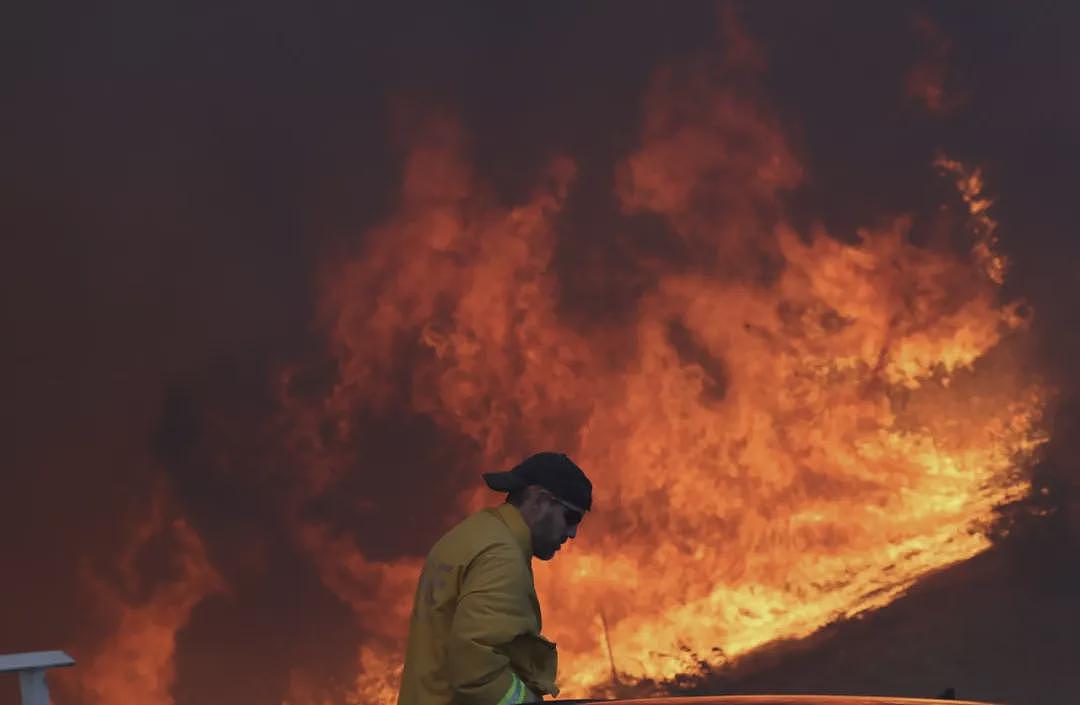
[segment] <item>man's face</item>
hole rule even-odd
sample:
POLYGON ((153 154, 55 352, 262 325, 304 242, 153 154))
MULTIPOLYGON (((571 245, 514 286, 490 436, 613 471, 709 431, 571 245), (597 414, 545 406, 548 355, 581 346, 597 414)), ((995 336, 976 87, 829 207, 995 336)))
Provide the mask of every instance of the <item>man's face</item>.
POLYGON ((567 540, 576 537, 576 533, 581 517, 581 513, 565 505, 548 492, 543 491, 539 499, 541 503, 541 513, 532 526, 532 539, 534 556, 542 560, 550 560, 567 540))

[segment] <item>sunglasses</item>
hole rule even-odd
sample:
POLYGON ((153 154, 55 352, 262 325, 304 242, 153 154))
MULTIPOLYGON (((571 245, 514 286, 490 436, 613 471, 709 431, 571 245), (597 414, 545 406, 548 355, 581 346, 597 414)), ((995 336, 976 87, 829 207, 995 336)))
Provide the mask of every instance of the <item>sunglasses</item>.
POLYGON ((574 526, 580 523, 584 516, 585 511, 547 491, 545 492, 548 496, 563 507, 565 520, 568 526, 574 526))

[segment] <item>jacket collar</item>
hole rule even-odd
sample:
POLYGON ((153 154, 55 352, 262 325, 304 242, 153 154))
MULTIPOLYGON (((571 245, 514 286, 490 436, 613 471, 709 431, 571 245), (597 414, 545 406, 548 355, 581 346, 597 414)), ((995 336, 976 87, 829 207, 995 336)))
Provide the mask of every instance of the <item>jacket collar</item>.
POLYGON ((518 508, 507 502, 492 510, 508 528, 522 551, 527 561, 531 564, 532 552, 532 543, 531 532, 518 508))

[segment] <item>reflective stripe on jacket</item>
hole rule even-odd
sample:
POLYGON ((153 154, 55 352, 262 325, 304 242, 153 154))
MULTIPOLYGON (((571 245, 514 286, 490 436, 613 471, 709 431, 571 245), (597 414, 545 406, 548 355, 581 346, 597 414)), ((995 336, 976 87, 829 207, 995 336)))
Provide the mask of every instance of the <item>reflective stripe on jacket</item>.
POLYGON ((536 694, 559 694, 555 682, 557 663, 555 644, 540 636, 541 616, 531 569, 532 548, 529 530, 518 509, 506 503, 498 508, 482 510, 455 526, 436 543, 427 557, 415 596, 398 705, 518 705, 526 695, 526 687, 536 694))

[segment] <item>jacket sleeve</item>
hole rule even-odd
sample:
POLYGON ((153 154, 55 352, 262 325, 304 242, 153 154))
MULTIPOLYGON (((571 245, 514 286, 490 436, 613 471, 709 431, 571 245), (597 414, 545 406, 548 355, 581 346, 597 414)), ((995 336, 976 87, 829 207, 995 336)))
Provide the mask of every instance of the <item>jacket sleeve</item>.
POLYGON ((520 552, 515 546, 494 545, 477 556, 466 570, 451 627, 448 645, 448 661, 449 679, 455 695, 455 703, 462 705, 516 705, 527 700, 527 689, 510 667, 510 660, 503 648, 517 636, 536 628, 528 599, 527 572, 520 552))

